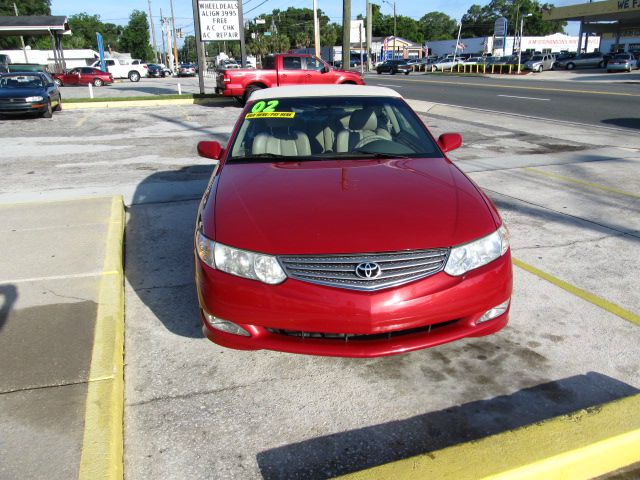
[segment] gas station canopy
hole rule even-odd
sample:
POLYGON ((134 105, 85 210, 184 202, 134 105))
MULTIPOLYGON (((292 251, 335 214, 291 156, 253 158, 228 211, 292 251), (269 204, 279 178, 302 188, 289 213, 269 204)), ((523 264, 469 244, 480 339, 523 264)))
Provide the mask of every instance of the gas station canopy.
POLYGON ((51 40, 52 48, 54 55, 55 71, 59 73, 66 69, 66 65, 62 43, 62 36, 72 34, 66 16, 0 16, 0 36, 49 36, 51 40))
POLYGON ((607 0, 596 2, 572 5, 554 8, 544 13, 543 18, 545 20, 580 21, 589 24, 587 30, 594 33, 615 33, 623 30, 640 28, 640 0, 607 0), (592 23, 594 22, 608 22, 606 23, 592 23))
POLYGON ((55 34, 61 35, 71 33, 68 23, 67 17, 63 16, 0 16, 0 36, 31 36, 55 34))

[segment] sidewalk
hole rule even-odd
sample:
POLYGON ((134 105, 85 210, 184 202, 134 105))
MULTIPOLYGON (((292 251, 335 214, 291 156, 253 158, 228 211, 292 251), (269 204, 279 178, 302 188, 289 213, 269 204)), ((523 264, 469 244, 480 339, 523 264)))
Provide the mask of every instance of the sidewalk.
MULTIPOLYGON (((106 261, 115 232, 122 231, 122 204, 120 199, 108 197, 73 201, 11 204, 0 205, 0 242, 3 254, 0 258, 0 433, 0 478, 33 478, 70 479, 78 477, 85 435, 85 407, 90 389, 90 372, 95 368, 94 335, 97 339, 96 324, 104 297, 103 293, 106 261), (114 218, 121 223, 114 227, 114 218)), ((94 377, 91 382, 103 383, 94 377)))

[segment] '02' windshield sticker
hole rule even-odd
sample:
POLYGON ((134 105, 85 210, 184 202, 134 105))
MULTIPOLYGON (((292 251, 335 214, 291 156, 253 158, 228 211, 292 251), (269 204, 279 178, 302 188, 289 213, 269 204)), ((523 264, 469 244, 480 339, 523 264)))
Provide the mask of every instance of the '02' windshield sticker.
POLYGON ((279 105, 279 100, 271 100, 266 102, 264 101, 258 101, 253 107, 250 113, 245 116, 246 119, 261 118, 295 118, 295 112, 278 112, 274 109, 279 105))

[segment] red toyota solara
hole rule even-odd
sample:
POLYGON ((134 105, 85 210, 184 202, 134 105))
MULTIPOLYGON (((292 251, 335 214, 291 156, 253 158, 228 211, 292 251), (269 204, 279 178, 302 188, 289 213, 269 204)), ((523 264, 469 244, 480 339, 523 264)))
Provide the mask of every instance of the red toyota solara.
POLYGON ((461 146, 460 134, 442 134, 436 142, 421 120, 397 92, 386 88, 349 85, 318 85, 271 88, 254 92, 237 122, 226 149, 216 142, 202 142, 197 146, 201 156, 220 160, 199 207, 195 236, 195 272, 203 331, 211 341, 227 347, 246 350, 267 349, 296 353, 352 357, 370 357, 403 353, 469 337, 492 334, 507 325, 512 287, 512 272, 508 232, 491 200, 445 156, 447 152, 461 146))

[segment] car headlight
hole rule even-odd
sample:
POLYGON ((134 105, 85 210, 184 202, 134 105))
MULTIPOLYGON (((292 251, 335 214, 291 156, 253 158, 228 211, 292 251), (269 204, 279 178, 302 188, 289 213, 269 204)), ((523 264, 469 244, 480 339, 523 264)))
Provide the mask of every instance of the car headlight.
POLYGON ((198 231, 197 236, 196 247, 199 258, 209 266, 230 274, 245 278, 257 280, 269 284, 279 284, 287 278, 276 257, 235 248, 211 240, 198 231))
POLYGON ((452 248, 446 265, 444 271, 450 275, 455 276, 459 276, 469 271, 485 265, 505 254, 509 247, 509 232, 503 223, 496 231, 489 235, 466 244, 457 246, 452 248))
POLYGON ((44 100, 42 96, 30 96, 32 97, 28 97, 24 100, 27 102, 36 102, 44 100))

